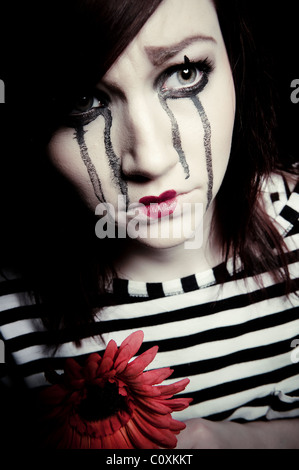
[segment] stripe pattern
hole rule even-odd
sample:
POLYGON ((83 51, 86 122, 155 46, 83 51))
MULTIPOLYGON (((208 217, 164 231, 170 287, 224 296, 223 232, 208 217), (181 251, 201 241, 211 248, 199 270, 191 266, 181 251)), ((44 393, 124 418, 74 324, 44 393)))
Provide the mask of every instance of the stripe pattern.
POLYGON ((275 221, 287 244, 293 294, 286 298, 284 294, 284 284, 275 284, 269 273, 260 273, 265 289, 261 290, 256 280, 251 276, 244 281, 240 262, 238 280, 232 280, 232 262, 220 265, 206 272, 162 283, 144 283, 117 279, 108 294, 112 301, 101 312, 94 323, 79 330, 82 340, 80 348, 72 340, 79 332, 69 329, 54 333, 46 330, 40 319, 41 307, 32 303, 21 281, 8 276, 0 284, 0 334, 5 343, 5 364, 0 367, 3 383, 9 385, 15 381, 30 388, 47 386, 45 372, 55 371, 61 374, 66 357, 74 357, 83 362, 87 355, 93 352, 102 353, 112 337, 119 345, 131 332, 141 329, 146 337, 139 353, 155 345, 159 345, 159 351, 150 368, 171 367, 174 372, 166 384, 189 376, 190 383, 182 395, 194 398, 191 406, 186 410, 176 413, 176 418, 183 420, 196 417, 202 417, 214 420, 234 420, 242 422, 260 419, 273 419, 299 416, 299 351, 294 347, 299 345, 299 306, 298 297, 299 247, 298 219, 299 185, 289 195, 282 178, 275 176, 263 189, 264 200, 268 211, 275 221), (56 352, 47 346, 53 340, 53 335, 58 335, 61 345, 56 352))

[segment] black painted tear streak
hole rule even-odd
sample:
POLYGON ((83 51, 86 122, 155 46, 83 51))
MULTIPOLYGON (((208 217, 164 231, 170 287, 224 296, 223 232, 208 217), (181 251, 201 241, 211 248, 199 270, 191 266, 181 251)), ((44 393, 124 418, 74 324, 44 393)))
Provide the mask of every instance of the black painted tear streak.
POLYGON ((197 95, 191 98, 200 116, 203 125, 204 133, 204 147, 205 151, 206 163, 208 178, 207 203, 207 210, 210 205, 213 195, 213 188, 214 180, 212 159, 211 140, 211 126, 205 111, 197 95))
POLYGON ((107 108, 103 109, 103 114, 105 121, 105 125, 104 136, 105 148, 111 170, 113 171, 114 180, 118 185, 122 195, 125 196, 125 200, 127 201, 127 205, 129 204, 128 195, 128 190, 127 183, 123 180, 122 175, 120 159, 114 152, 111 140, 111 136, 112 118, 111 111, 107 108))
POLYGON ((79 124, 76 118, 71 119, 69 125, 75 126, 76 134, 75 134, 80 150, 81 157, 86 167, 96 195, 100 202, 106 202, 102 188, 100 179, 97 173, 96 169, 89 156, 87 147, 85 142, 84 135, 87 131, 84 130, 84 126, 88 124, 98 116, 102 115, 105 121, 104 140, 105 149, 111 171, 112 171, 114 184, 118 187, 121 193, 125 197, 127 208, 129 204, 127 183, 122 179, 122 175, 120 159, 118 158, 113 149, 111 138, 112 116, 110 110, 106 108, 93 108, 91 116, 87 113, 85 119, 79 124))
POLYGON ((189 166, 186 159, 184 151, 183 152, 178 124, 176 120, 174 115, 168 105, 166 100, 163 96, 159 96, 160 102, 163 108, 169 117, 171 121, 172 131, 172 135, 173 145, 179 157, 179 160, 182 166, 187 180, 190 176, 190 173, 189 166))
POLYGON ((90 179, 92 183, 95 194, 97 198, 100 202, 106 202, 102 189, 102 186, 95 167, 89 156, 87 147, 85 142, 84 135, 86 132, 82 126, 75 128, 75 136, 79 146, 80 150, 80 154, 83 161, 87 169, 90 179))

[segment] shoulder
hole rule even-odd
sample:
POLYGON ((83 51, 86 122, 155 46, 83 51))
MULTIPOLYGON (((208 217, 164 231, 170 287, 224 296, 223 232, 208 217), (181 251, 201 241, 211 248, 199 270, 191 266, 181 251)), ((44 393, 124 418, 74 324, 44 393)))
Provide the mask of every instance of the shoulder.
POLYGON ((12 269, 5 269, 1 268, 0 271, 0 311, 11 308, 15 302, 15 300, 22 297, 26 297, 29 304, 33 302, 32 298, 30 301, 30 291, 27 284, 23 278, 22 280, 22 276, 12 269))
POLYGON ((282 235, 285 237, 292 233, 298 232, 299 212, 299 181, 298 176, 288 173, 282 172, 280 173, 274 173, 264 180, 261 189, 261 195, 264 206, 267 213, 276 223, 276 225, 282 235))
POLYGON ((0 337, 5 340, 13 338, 18 330, 22 331, 24 324, 22 323, 28 319, 36 318, 37 314, 37 306, 33 296, 28 288, 27 283, 18 275, 14 271, 0 269, 0 337))

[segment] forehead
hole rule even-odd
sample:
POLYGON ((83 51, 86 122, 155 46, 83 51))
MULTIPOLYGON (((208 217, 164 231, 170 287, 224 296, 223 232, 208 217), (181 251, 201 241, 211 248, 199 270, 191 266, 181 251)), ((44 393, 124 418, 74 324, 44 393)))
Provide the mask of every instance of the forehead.
POLYGON ((149 74, 152 69, 161 69, 164 64, 171 63, 171 58, 176 56, 185 50, 189 53, 199 51, 209 54, 213 49, 213 54, 226 54, 225 47, 213 0, 164 0, 125 50, 119 57, 102 79, 102 83, 111 82, 118 84, 128 73, 135 74, 134 77, 141 76, 148 70, 149 74))
POLYGON ((187 38, 193 37, 212 38, 216 41, 221 38, 221 33, 215 8, 212 0, 164 0, 136 37, 134 41, 139 43, 148 51, 155 46, 158 55, 160 45, 169 46, 173 44, 179 44, 187 38))

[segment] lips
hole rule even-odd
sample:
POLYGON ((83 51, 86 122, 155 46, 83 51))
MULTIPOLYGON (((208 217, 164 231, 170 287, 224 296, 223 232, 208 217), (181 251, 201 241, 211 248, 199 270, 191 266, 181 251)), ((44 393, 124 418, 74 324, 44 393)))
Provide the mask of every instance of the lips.
POLYGON ((140 199, 139 202, 140 203, 144 205, 154 204, 156 203, 158 204, 171 199, 175 198, 177 194, 176 191, 172 190, 170 190, 163 193, 159 196, 158 197, 154 196, 147 196, 140 199))
POLYGON ((156 219, 165 217, 172 214, 175 210, 177 205, 177 194, 175 190, 170 190, 163 193, 159 196, 147 196, 140 199, 139 203, 143 205, 143 209, 148 217, 156 219))

